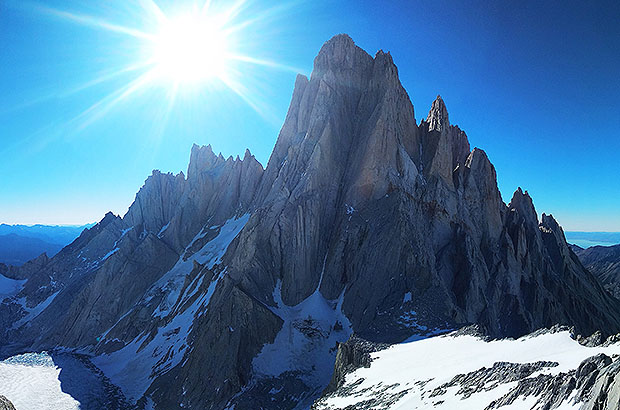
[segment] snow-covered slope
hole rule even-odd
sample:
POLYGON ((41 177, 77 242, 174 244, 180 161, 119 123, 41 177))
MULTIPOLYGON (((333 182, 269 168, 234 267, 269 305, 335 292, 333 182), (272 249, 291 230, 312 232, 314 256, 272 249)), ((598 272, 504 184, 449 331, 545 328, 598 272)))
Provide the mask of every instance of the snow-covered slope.
MULTIPOLYGON (((225 274, 225 269, 212 279, 200 274, 188 282, 188 278, 196 266, 206 266, 209 270, 216 264, 221 262, 221 258, 232 241, 250 218, 247 213, 239 217, 227 220, 222 226, 212 226, 201 231, 186 249, 172 269, 159 280, 146 294, 144 299, 137 305, 147 305, 154 300, 156 294, 165 295, 152 313, 152 317, 158 318, 161 322, 152 329, 146 329, 121 349, 97 355, 91 360, 108 377, 121 388, 128 399, 135 402, 146 392, 154 378, 179 364, 189 346, 187 339, 196 316, 205 313, 216 286, 225 274), (189 248, 212 231, 217 232, 216 236, 205 244, 199 251, 188 256, 189 248)), ((100 336, 98 346, 102 349, 106 344, 123 345, 119 339, 108 335, 114 326, 100 336)), ((132 318, 127 314, 119 322, 132 318)))
MULTIPOLYGON (((362 367, 346 375, 343 383, 336 391, 326 395, 315 404, 314 408, 335 410, 348 408, 363 409, 448 409, 473 410, 497 408, 527 409, 538 408, 580 408, 589 396, 579 383, 579 376, 589 376, 582 370, 580 374, 576 372, 584 360, 600 354, 612 357, 620 353, 620 343, 591 347, 586 347, 572 338, 568 330, 529 335, 518 339, 507 339, 487 341, 473 335, 460 335, 456 333, 395 345, 371 354, 371 363, 369 367, 362 367), (552 407, 543 407, 550 402, 554 403, 552 407)), ((609 365, 610 360, 602 359, 601 363, 609 365)))
POLYGON ((26 281, 27 280, 18 280, 12 279, 0 274, 0 301, 7 297, 11 297, 18 293, 21 289, 26 281))
POLYGON ((65 353, 29 353, 15 356, 0 362, 0 394, 5 396, 13 403, 17 410, 79 410, 119 409, 127 407, 121 394, 100 372, 81 357, 65 353))

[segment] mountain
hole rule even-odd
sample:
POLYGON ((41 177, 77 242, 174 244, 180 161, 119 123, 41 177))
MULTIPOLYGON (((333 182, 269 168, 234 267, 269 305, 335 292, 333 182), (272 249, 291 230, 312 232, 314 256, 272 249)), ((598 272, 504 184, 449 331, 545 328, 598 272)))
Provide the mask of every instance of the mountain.
POLYGON ((288 113, 266 168, 247 151, 242 159, 215 155, 210 147, 192 147, 187 175, 152 172, 124 217, 109 214, 52 258, 32 261, 5 274, 16 282, 0 307, 0 354, 6 355, 59 348, 84 354, 138 407, 223 409, 307 408, 320 396, 332 377, 338 348, 353 335, 381 345, 429 337, 476 323, 491 337, 517 337, 557 324, 573 326, 578 334, 589 335, 599 330, 605 336, 620 332, 620 302, 608 294, 567 245, 562 228, 550 214, 539 219, 529 194, 518 188, 507 206, 501 199, 493 166, 482 149, 471 149, 465 132, 451 123, 445 103, 438 95, 426 117, 417 123, 413 106, 398 78, 398 70, 389 53, 367 54, 344 34, 325 42, 314 62, 312 76, 297 76, 288 113))
POLYGON ((93 225, 76 226, 22 225, 14 225, 0 224, 0 263, 12 265, 21 265, 30 260, 44 253, 51 257, 55 255, 63 247, 75 240, 84 229, 93 225))
POLYGON ((15 234, 23 237, 36 238, 51 243, 61 245, 67 245, 77 238, 84 229, 94 226, 94 224, 89 224, 78 226, 50 225, 43 225, 39 224, 35 225, 16 225, 0 224, 0 235, 4 235, 15 234))
POLYGON ((620 299, 620 245, 608 246, 595 246, 584 249, 572 244, 572 249, 587 269, 599 278, 606 289, 612 293, 615 297, 620 299))
POLYGON ((0 235, 0 263, 19 266, 30 260, 35 258, 43 253, 53 256, 64 246, 62 245, 46 242, 41 239, 21 236, 14 234, 0 235))

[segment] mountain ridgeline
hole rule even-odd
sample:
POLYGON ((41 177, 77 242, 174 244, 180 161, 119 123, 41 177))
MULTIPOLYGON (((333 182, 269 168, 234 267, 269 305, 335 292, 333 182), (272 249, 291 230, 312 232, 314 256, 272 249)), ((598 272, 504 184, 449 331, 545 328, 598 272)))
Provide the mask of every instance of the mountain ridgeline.
POLYGON ((620 299, 620 245, 606 246, 593 246, 585 249, 575 245, 570 245, 571 248, 579 258, 580 260, 588 270, 597 276, 606 289, 616 297, 620 299))
POLYGON ((582 335, 620 333, 620 302, 609 295, 569 249, 560 226, 552 216, 543 214, 540 222, 529 194, 518 189, 507 206, 501 199, 493 166, 482 149, 471 149, 465 132, 451 124, 444 101, 438 96, 426 118, 417 123, 413 107, 390 54, 379 51, 373 58, 343 34, 326 42, 315 59, 311 78, 298 75, 287 116, 265 170, 247 150, 243 159, 217 157, 209 147, 193 146, 187 176, 154 172, 145 183, 124 218, 109 214, 50 260, 30 262, 11 272, 11 278, 26 282, 0 305, 0 352, 6 355, 61 346, 90 353, 92 362, 140 409, 152 402, 159 408, 255 409, 308 407, 321 393, 331 379, 338 342, 345 342, 353 333, 372 342, 391 343, 440 333, 476 323, 492 337, 514 337, 557 324, 573 326, 582 335))
MULTIPOLYGON (((60 226, 38 225, 27 226, 23 225, 14 225, 0 224, 0 264, 19 266, 30 260, 39 256, 45 252, 47 256, 52 257, 65 246, 75 240, 85 228, 93 226, 92 224, 81 226, 60 226)), ((0 272, 7 268, 0 267, 0 272)))

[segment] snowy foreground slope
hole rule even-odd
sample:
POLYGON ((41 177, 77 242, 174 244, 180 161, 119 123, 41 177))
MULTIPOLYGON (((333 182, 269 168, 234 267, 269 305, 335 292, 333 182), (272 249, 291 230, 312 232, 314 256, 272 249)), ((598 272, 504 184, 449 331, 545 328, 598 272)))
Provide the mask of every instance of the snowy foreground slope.
POLYGON ((31 353, 15 356, 0 362, 0 394, 4 396, 11 401, 17 410, 82 410, 123 409, 128 407, 118 389, 113 385, 83 357, 65 353, 31 353))
POLYGON ((371 364, 347 374, 339 389, 319 399, 312 409, 455 409, 542 409, 617 408, 618 402, 610 388, 618 384, 615 358, 620 354, 620 343, 605 343, 595 347, 587 347, 572 339, 568 330, 529 335, 518 339, 485 341, 479 337, 455 333, 396 345, 370 354, 371 364), (601 395, 600 387, 607 388, 601 395), (593 407, 596 401, 602 407, 593 407))

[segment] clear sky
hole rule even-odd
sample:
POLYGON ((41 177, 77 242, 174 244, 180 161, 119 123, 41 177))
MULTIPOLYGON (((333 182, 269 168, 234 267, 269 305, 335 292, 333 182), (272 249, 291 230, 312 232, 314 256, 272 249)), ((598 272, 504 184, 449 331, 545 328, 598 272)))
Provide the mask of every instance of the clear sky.
MULTIPOLYGON (((240 58, 225 65, 231 77, 174 86, 172 78, 142 81, 149 69, 141 66, 150 56, 142 34, 161 33, 151 0, 40 0, 1 0, 0 9, 0 223, 80 224, 99 220, 107 210, 123 215, 143 182, 153 169, 175 172, 186 170, 192 143, 209 144, 225 155, 242 155, 247 146, 265 166, 288 108, 296 72, 310 73, 314 57, 325 40, 344 31, 373 56, 378 49, 390 50, 414 105, 418 121, 426 115, 435 96, 441 93, 453 122, 466 131, 472 145, 485 149, 497 169, 499 186, 506 202, 519 185, 532 194, 538 212, 552 213, 567 230, 620 231, 620 72, 620 2, 612 1, 585 2, 581 1, 316 1, 308 2, 236 1, 238 8, 228 15, 227 25, 237 27, 225 45, 240 58)), ((198 1, 155 1, 165 16, 177 16, 200 7, 198 1)), ((221 19, 234 2, 213 0, 209 12, 221 19)), ((210 50, 217 56, 223 46, 218 41, 210 50)))

